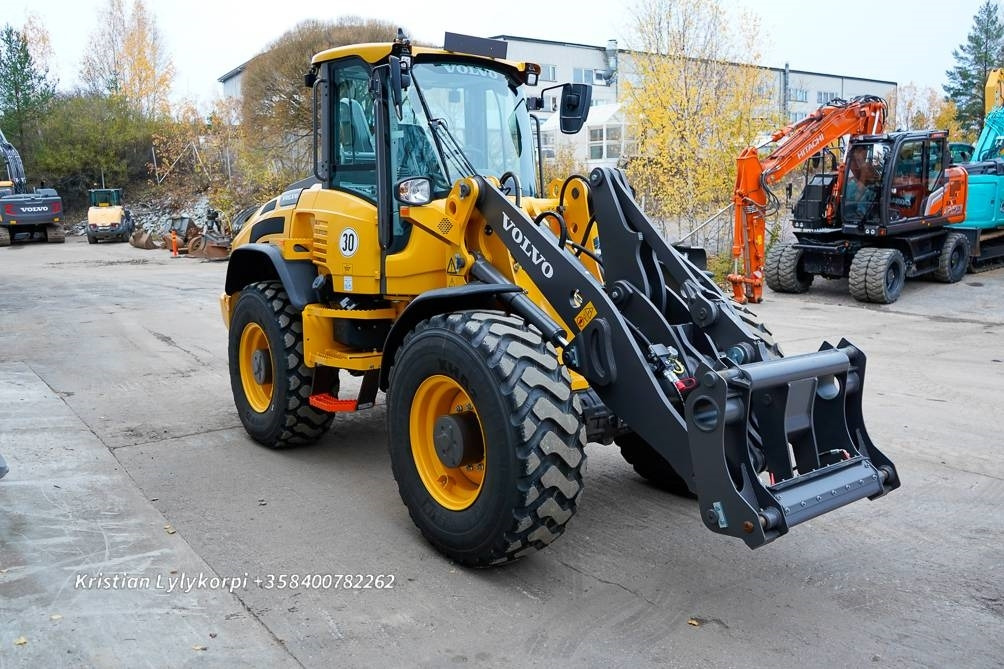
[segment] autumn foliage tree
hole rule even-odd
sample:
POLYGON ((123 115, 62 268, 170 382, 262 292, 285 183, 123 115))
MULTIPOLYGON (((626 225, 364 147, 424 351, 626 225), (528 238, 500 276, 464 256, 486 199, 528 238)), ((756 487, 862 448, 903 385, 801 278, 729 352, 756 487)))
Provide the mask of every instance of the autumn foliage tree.
POLYGON ((165 117, 170 111, 169 95, 175 74, 174 65, 164 45, 155 21, 143 0, 135 0, 127 13, 122 0, 108 0, 108 4, 99 15, 99 24, 91 36, 90 44, 83 57, 81 76, 87 90, 93 94, 120 95, 145 118, 165 117))
POLYGON ((975 137, 971 130, 963 130, 957 118, 957 109, 953 102, 939 95, 933 88, 927 87, 918 88, 913 82, 898 87, 898 91, 889 98, 890 107, 895 108, 895 128, 901 130, 943 129, 949 131, 949 137, 954 141, 973 141, 975 137))
POLYGON ((744 31, 738 36, 719 0, 643 0, 636 8, 632 60, 636 76, 625 83, 626 116, 636 131, 637 148, 627 167, 630 179, 650 216, 665 221, 677 221, 682 229, 689 229, 729 202, 734 185, 737 154, 766 131, 779 126, 770 71, 747 63, 757 61, 757 21, 748 18, 741 22, 744 31))
POLYGON ((310 20, 301 23, 283 35, 247 64, 242 79, 242 123, 255 130, 248 137, 250 149, 267 157, 271 170, 285 175, 291 180, 301 178, 310 172, 312 122, 311 117, 312 100, 311 91, 303 86, 303 77, 315 53, 334 47, 358 43, 392 41, 397 33, 397 25, 380 21, 345 17, 334 22, 310 20))

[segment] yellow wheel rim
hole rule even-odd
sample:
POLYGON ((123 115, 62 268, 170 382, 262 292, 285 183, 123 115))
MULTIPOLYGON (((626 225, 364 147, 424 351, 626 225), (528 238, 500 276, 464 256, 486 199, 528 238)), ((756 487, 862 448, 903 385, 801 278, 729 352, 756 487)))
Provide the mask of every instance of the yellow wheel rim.
POLYGON ((272 400, 274 367, 267 337, 262 328, 256 323, 248 323, 242 332, 239 347, 239 368, 245 395, 251 408, 258 413, 263 413, 268 410, 272 400))
POLYGON ((410 415, 410 441, 415 465, 425 488, 437 503, 450 510, 459 511, 470 507, 478 497, 483 484, 485 469, 485 442, 483 429, 480 419, 468 394, 455 380, 443 375, 436 375, 428 378, 419 386, 412 400, 410 415), (477 421, 480 443, 475 446, 480 450, 475 462, 457 467, 449 467, 443 463, 436 450, 434 439, 434 432, 437 418, 449 414, 472 414, 477 421))

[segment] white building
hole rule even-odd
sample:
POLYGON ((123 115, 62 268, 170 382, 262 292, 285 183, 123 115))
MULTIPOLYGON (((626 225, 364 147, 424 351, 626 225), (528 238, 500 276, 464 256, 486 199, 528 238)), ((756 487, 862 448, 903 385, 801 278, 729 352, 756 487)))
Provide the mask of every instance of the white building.
MULTIPOLYGON (((589 169, 598 166, 616 166, 622 156, 629 155, 632 148, 630 128, 626 126, 620 103, 620 84, 634 76, 630 51, 619 49, 616 41, 612 40, 605 46, 594 46, 496 34, 493 38, 508 42, 508 60, 536 62, 543 68, 538 90, 568 82, 593 84, 592 109, 582 132, 574 136, 561 135, 553 118, 543 121, 541 142, 545 157, 554 156, 558 146, 566 145, 572 148, 576 160, 585 164, 589 169)), ((786 68, 767 68, 772 73, 777 109, 792 122, 799 121, 823 104, 835 98, 849 99, 861 95, 874 95, 888 99, 897 89, 897 83, 842 75, 808 72, 786 68)), ((544 93, 545 104, 541 117, 551 117, 556 106, 555 93, 544 93)))

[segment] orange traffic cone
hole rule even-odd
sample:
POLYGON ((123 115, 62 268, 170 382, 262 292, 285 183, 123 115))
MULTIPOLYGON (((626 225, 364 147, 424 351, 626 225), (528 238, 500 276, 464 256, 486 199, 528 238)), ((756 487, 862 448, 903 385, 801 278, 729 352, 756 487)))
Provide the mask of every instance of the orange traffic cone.
POLYGON ((176 258, 179 257, 178 251, 177 234, 176 230, 171 230, 172 253, 172 257, 176 258))

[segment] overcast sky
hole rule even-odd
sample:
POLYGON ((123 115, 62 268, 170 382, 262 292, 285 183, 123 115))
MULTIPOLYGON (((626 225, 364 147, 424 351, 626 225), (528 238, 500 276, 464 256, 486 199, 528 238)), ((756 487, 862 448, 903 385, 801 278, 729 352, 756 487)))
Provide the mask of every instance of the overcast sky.
MULTIPOLYGON (((491 0, 479 6, 454 0, 382 0, 369 6, 343 2, 238 0, 146 0, 178 71, 173 96, 208 100, 221 92, 216 79, 253 56, 284 32, 306 18, 333 19, 349 13, 398 23, 410 29, 414 39, 441 45, 444 31, 484 36, 503 34, 601 46, 616 38, 623 47, 631 42, 631 12, 619 2, 591 2, 555 0, 548 2, 510 2, 491 0)), ((959 0, 939 6, 913 0, 842 0, 832 3, 797 0, 740 0, 724 4, 740 6, 760 16, 765 35, 761 65, 794 69, 931 86, 940 93, 946 71, 954 65, 952 51, 965 41, 982 0, 959 0)), ((7 0, 0 20, 20 29, 29 11, 39 16, 48 28, 55 53, 53 68, 63 90, 75 87, 82 56, 107 0, 7 0)))

